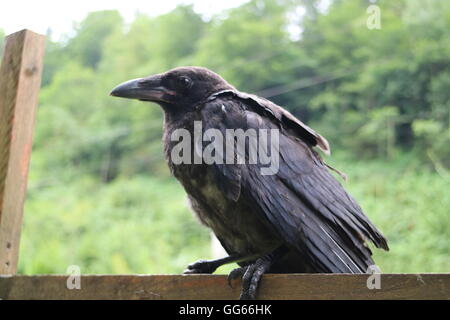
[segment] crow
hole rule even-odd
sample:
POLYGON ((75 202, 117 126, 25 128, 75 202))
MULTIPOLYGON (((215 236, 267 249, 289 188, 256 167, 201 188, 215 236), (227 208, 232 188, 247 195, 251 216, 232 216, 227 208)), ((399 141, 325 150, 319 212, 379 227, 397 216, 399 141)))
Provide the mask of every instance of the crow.
POLYGON ((240 299, 255 299, 259 283, 263 273, 366 273, 374 263, 371 257, 372 253, 367 243, 372 242, 376 247, 389 250, 386 239, 364 214, 360 207, 330 172, 331 167, 324 162, 315 148, 320 149, 328 155, 330 151, 327 140, 283 108, 263 98, 237 90, 220 76, 205 67, 177 67, 164 73, 125 82, 112 89, 112 96, 159 103, 164 112, 163 139, 165 156, 171 172, 185 189, 192 208, 201 222, 212 230, 229 256, 214 260, 200 260, 189 265, 185 274, 212 273, 221 265, 235 262, 240 266, 230 272, 228 279, 229 285, 233 279, 242 278, 242 288, 240 299), (250 137, 267 137, 259 141, 263 151, 272 147, 270 155, 279 161, 274 170, 262 171, 268 167, 259 158, 252 162, 250 151, 255 149, 250 137), (227 149, 226 153, 218 148, 210 153, 214 161, 198 160, 199 155, 214 142, 216 147, 222 143, 227 149), (214 133, 214 139, 204 139, 207 132, 214 133), (271 137, 277 137, 273 146, 269 141, 269 131, 271 137), (239 140, 237 133, 244 133, 244 139, 239 140), (200 132, 200 137, 195 138, 196 130, 200 132), (180 148, 181 139, 184 144, 185 148, 180 148))

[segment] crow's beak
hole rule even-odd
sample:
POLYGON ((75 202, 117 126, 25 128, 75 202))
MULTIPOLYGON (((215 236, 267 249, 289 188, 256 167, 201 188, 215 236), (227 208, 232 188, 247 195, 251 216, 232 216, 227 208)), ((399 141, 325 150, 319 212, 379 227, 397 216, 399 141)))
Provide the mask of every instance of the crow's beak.
POLYGON ((145 78, 141 78, 130 80, 120 84, 113 89, 110 94, 112 96, 132 99, 136 99, 144 101, 160 102, 164 102, 171 103, 176 93, 170 90, 161 85, 161 81, 160 76, 152 76, 145 78))

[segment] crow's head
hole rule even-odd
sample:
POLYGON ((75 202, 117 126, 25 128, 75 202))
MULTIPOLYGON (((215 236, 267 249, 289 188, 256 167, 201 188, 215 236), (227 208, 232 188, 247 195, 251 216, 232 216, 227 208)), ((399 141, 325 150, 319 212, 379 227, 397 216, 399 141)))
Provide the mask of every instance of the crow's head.
POLYGON ((203 67, 179 67, 160 74, 153 75, 148 77, 130 80, 121 84, 114 88, 110 94, 114 96, 158 103, 166 110, 180 111, 180 109, 188 109, 193 107, 204 100, 212 94, 225 89, 233 89, 233 87, 217 74, 203 67))

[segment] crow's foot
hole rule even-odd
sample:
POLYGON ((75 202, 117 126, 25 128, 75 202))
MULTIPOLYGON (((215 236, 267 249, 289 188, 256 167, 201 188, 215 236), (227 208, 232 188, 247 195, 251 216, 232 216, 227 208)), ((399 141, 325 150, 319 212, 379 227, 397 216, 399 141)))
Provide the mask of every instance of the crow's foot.
POLYGON ((210 274, 214 272, 217 268, 218 266, 215 260, 200 260, 193 263, 189 264, 187 268, 183 273, 186 274, 210 274))
POLYGON ((253 258, 254 256, 235 255, 231 255, 226 257, 212 260, 200 260, 189 265, 184 272, 186 274, 200 274, 204 273, 209 274, 213 273, 217 268, 225 264, 240 261, 246 261, 253 258))
POLYGON ((242 289, 240 297, 240 300, 256 300, 256 293, 262 276, 270 267, 272 263, 268 256, 257 259, 255 263, 251 264, 248 266, 237 268, 232 270, 228 276, 228 283, 231 288, 232 286, 231 281, 242 277, 242 289))
POLYGON ((265 257, 258 259, 255 263, 248 266, 245 271, 242 278, 242 291, 240 296, 240 300, 255 300, 258 287, 262 276, 270 267, 273 262, 269 259, 265 257))
POLYGON ((243 267, 237 268, 232 270, 228 276, 228 285, 232 288, 231 281, 242 277, 242 289, 240 297, 240 300, 255 300, 257 291, 262 277, 264 273, 268 272, 273 263, 288 252, 288 248, 281 246, 270 253, 259 258, 253 263, 243 267))

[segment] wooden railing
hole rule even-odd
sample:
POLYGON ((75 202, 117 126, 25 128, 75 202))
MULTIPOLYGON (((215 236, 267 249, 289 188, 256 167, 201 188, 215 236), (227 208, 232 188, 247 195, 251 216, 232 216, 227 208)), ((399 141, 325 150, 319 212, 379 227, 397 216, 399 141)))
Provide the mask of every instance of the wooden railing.
MULTIPOLYGON (((228 286, 226 275, 89 275, 81 276, 79 280, 79 289, 72 285, 74 280, 67 275, 16 276, 0 276, 0 299, 141 299, 148 300, 162 299, 217 300, 238 298, 241 287, 240 281, 235 281, 232 288, 228 286)), ((380 274, 379 288, 369 289, 367 285, 370 275, 330 274, 270 274, 263 276, 258 294, 258 299, 300 299, 304 300, 319 299, 450 299, 450 274, 380 274)))

